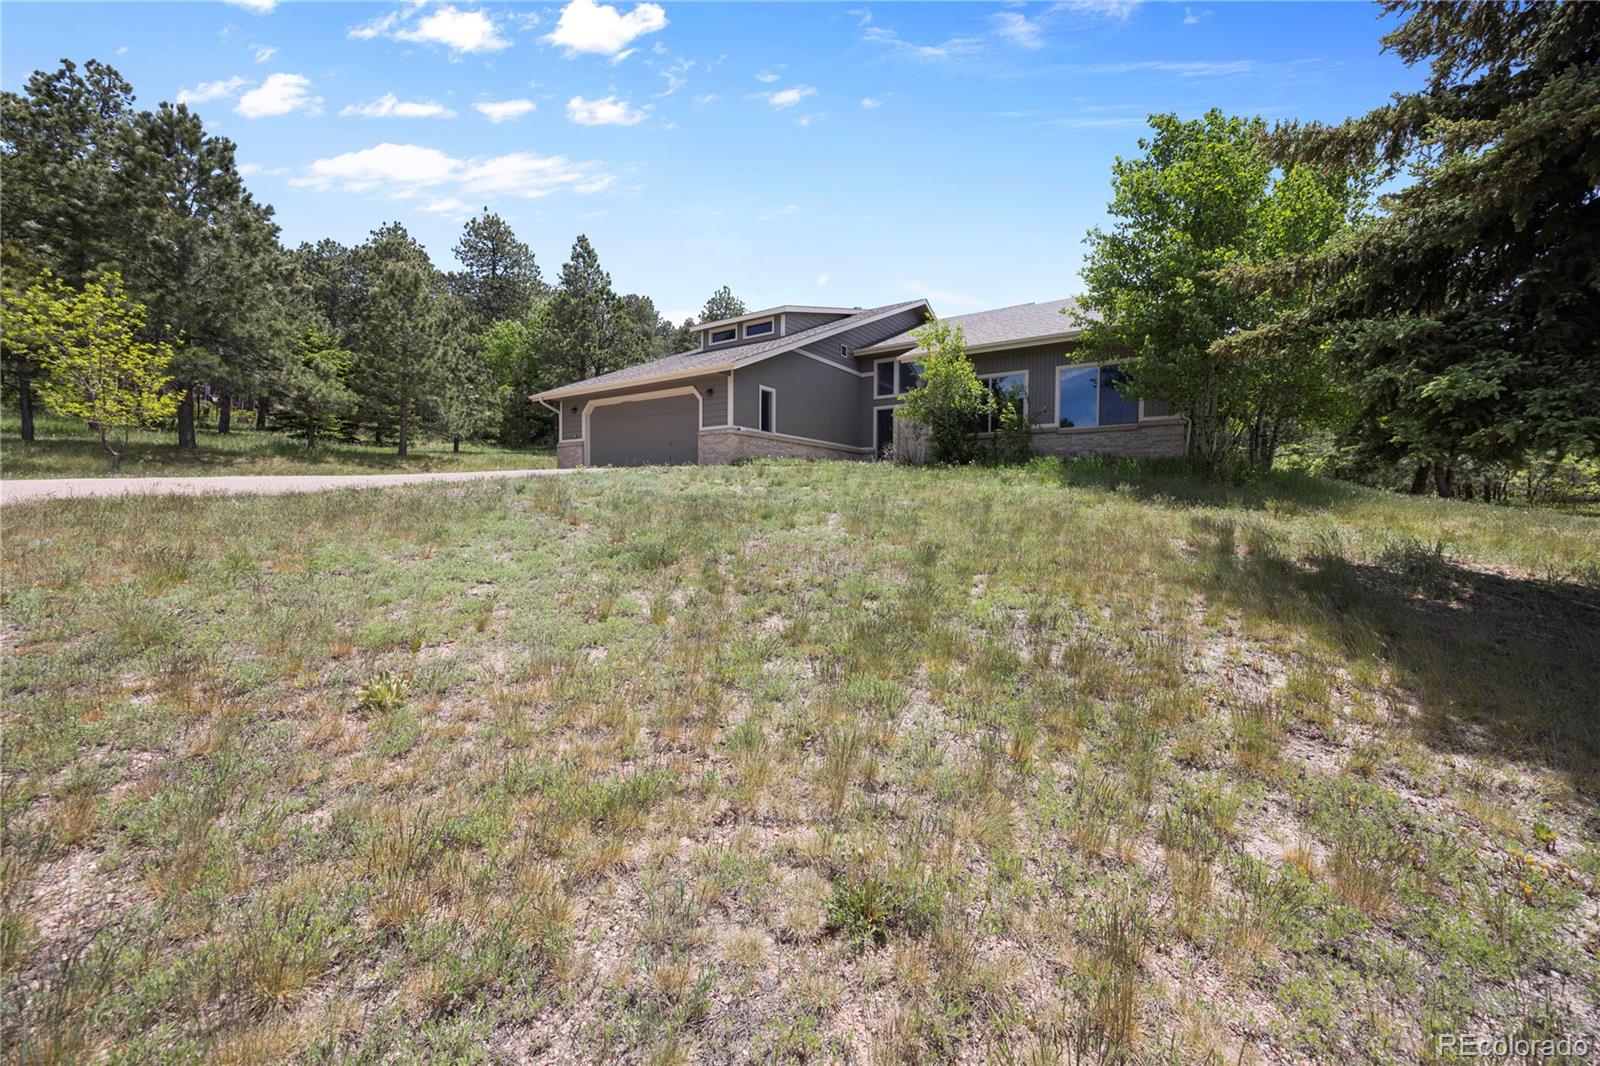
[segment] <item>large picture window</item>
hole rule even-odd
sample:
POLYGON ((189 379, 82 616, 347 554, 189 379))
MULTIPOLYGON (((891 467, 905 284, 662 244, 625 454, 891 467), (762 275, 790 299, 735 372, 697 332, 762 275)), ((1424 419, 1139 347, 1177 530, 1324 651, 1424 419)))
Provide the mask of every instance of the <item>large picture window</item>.
POLYGON ((1139 419, 1139 399, 1123 394, 1117 387, 1127 376, 1114 365, 1099 366, 1066 366, 1059 368, 1057 380, 1057 403, 1058 425, 1063 428, 1077 428, 1135 424, 1139 419))
POLYGON ((894 359, 884 359, 876 362, 874 367, 875 379, 875 397, 894 397, 896 390, 896 363, 894 359))
POLYGON ((914 363, 899 363, 899 392, 903 394, 912 390, 920 383, 922 371, 921 365, 914 363))
POLYGON ((980 379, 991 392, 995 400, 995 411, 986 415, 979 431, 992 433, 997 430, 998 417, 997 413, 1002 403, 1011 403, 1025 422, 1027 418, 1028 375, 1024 372, 1010 372, 990 375, 980 375, 980 379))

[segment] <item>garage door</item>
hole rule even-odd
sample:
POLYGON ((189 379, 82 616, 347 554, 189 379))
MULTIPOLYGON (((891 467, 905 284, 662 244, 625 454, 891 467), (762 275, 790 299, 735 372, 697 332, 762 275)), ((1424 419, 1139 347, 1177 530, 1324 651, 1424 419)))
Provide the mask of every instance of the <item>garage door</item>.
POLYGON ((685 394, 661 398, 595 406, 589 416, 589 463, 601 466, 624 466, 670 464, 693 464, 698 462, 699 401, 695 395, 685 394))

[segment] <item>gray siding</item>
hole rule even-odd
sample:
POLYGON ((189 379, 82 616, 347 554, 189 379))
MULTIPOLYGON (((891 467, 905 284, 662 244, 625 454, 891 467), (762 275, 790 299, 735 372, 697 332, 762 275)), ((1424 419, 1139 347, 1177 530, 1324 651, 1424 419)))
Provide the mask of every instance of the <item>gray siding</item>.
POLYGON ((785 353, 734 371, 734 422, 748 429, 759 429, 759 388, 764 385, 776 390, 776 432, 850 446, 861 446, 857 414, 860 379, 853 370, 836 364, 825 365, 796 351, 785 353))
POLYGON ((857 371, 869 368, 853 361, 855 349, 869 346, 925 323, 926 319, 921 309, 912 309, 894 314, 870 323, 850 329, 807 345, 803 349, 836 361, 841 359, 841 345, 851 353, 851 359, 857 371))
POLYGON ((790 313, 785 316, 785 334, 791 334, 841 319, 848 315, 829 313, 790 313))
POLYGON ((1055 380, 1056 368, 1068 363, 1066 353, 1071 345, 1067 343, 1058 342, 1050 345, 988 353, 979 353, 972 356, 975 372, 981 376, 1002 372, 1028 371, 1028 413, 1034 425, 1050 427, 1055 426, 1055 380))

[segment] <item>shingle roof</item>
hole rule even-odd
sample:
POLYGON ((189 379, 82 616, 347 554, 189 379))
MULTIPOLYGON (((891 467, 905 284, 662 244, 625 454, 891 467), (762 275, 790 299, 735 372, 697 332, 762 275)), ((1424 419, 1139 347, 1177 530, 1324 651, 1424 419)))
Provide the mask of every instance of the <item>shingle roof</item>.
MULTIPOLYGON (((962 326, 968 348, 984 348, 1061 335, 1077 331, 1080 327, 1070 315, 1063 313, 1065 309, 1079 309, 1075 299, 1065 299, 1023 304, 949 317, 943 321, 962 326)), ((916 342, 909 330, 860 351, 887 351, 904 347, 915 348, 916 342)))
POLYGON ((635 365, 536 394, 533 399, 564 397, 652 381, 667 380, 723 371, 792 349, 863 324, 873 319, 923 305, 927 302, 920 299, 863 310, 828 323, 767 340, 733 347, 704 350, 696 349, 635 365))

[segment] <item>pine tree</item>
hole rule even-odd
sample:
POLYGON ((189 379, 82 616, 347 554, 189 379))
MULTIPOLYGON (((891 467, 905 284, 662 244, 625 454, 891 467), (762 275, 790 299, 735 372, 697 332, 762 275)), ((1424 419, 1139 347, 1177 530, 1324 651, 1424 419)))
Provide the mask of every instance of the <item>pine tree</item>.
POLYGON ((700 317, 701 323, 718 321, 743 315, 747 313, 746 305, 732 294, 729 286, 722 286, 707 300, 700 317))
POLYGON ((532 302, 546 291, 533 251, 519 239, 506 221, 486 208, 483 214, 468 221, 453 251, 463 270, 452 277, 453 288, 469 307, 479 329, 498 321, 520 318, 527 313, 532 302))
POLYGON ((1352 437, 1372 456, 1415 464, 1418 489, 1431 477, 1440 495, 1452 496, 1458 460, 1520 462, 1527 454, 1593 455, 1600 451, 1600 292, 1594 267, 1600 258, 1600 5, 1585 3, 1429 3, 1389 0, 1384 9, 1406 19, 1383 43, 1409 65, 1427 63, 1429 78, 1422 88, 1341 126, 1291 122, 1276 129, 1270 143, 1280 161, 1343 169, 1377 166, 1385 179, 1409 172, 1413 181, 1383 201, 1381 216, 1320 252, 1234 273, 1234 281, 1249 291, 1313 293, 1308 306, 1228 342, 1238 352, 1326 341, 1340 375, 1352 381, 1360 400, 1352 437))
POLYGON ((598 375, 627 364, 619 361, 609 344, 613 338, 619 299, 612 289, 610 276, 601 266, 596 253, 586 236, 580 234, 574 243, 569 260, 562 267, 560 284, 550 301, 548 319, 550 334, 549 358, 558 385, 598 375))
POLYGON ((399 456, 405 456, 427 402, 439 385, 449 322, 441 281, 424 251, 397 222, 376 230, 370 240, 357 251, 359 292, 358 359, 353 376, 360 399, 360 410, 379 438, 392 426, 399 456))

